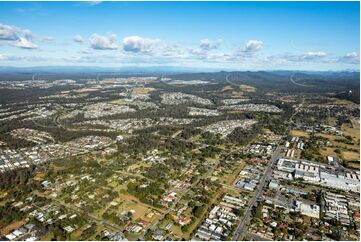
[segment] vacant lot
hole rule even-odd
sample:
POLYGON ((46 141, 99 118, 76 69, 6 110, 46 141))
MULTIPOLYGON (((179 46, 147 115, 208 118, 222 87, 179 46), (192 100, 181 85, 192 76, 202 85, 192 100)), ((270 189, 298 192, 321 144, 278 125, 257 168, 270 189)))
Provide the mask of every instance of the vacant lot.
POLYGON ((324 147, 320 149, 320 153, 324 156, 326 157, 329 156, 335 157, 339 157, 339 153, 338 155, 335 151, 334 153, 334 149, 329 147, 324 147))
POLYGON ((347 161, 354 160, 359 160, 360 158, 359 153, 351 151, 343 151, 342 154, 343 159, 347 161))
POLYGON ((127 101, 123 99, 118 99, 120 100, 114 100, 110 102, 111 104, 124 105, 128 103, 127 101))
POLYGON ((241 90, 247 92, 256 92, 256 88, 252 86, 243 84, 241 84, 240 87, 241 90))
POLYGON ((0 235, 4 235, 8 234, 12 231, 20 227, 26 223, 26 221, 24 220, 19 220, 21 221, 16 221, 8 225, 0 230, 0 235))
POLYGON ((307 132, 299 130, 291 130, 289 133, 290 136, 297 137, 304 137, 309 138, 309 134, 307 132))
POLYGON ((147 94, 152 91, 154 90, 151 88, 144 88, 138 87, 140 88, 135 88, 132 90, 132 94, 147 94))

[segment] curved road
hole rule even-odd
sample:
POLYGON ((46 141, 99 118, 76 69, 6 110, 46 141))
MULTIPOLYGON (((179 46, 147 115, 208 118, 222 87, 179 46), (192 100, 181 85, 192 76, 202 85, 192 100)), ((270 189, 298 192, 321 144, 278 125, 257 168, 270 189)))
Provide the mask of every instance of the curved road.
POLYGON ((304 87, 315 87, 313 85, 309 85, 297 83, 293 78, 295 74, 293 74, 290 76, 290 80, 293 84, 304 87))

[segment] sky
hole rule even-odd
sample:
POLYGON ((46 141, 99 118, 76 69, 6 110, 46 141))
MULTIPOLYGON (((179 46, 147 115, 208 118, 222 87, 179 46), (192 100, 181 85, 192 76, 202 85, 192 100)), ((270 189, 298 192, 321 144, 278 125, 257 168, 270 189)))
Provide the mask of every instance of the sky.
POLYGON ((160 66, 247 70, 359 70, 360 50, 360 9, 359 2, 0 2, 0 66, 28 67, 35 66, 54 66, 147 67, 160 66))

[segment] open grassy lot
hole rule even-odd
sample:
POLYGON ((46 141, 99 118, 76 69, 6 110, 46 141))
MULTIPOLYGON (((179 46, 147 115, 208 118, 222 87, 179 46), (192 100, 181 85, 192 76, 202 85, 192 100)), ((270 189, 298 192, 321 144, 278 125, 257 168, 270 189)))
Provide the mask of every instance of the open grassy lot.
POLYGON ((360 157, 359 153, 351 151, 342 151, 342 155, 343 159, 347 161, 354 160, 359 160, 360 158, 360 157))
POLYGON ((338 154, 334 151, 336 149, 328 147, 324 147, 320 149, 320 153, 324 156, 326 157, 328 156, 337 157, 340 155, 338 154))
POLYGON ((340 136, 334 135, 331 134, 317 133, 314 135, 325 138, 331 142, 333 147, 336 147, 348 150, 350 150, 354 149, 359 150, 359 145, 356 143, 352 145, 353 144, 348 144, 341 141, 339 140, 344 139, 340 136))
POLYGON ((307 132, 299 130, 291 130, 289 133, 290 136, 297 137, 304 137, 309 138, 309 134, 307 132))
POLYGON ((119 100, 114 100, 109 103, 119 105, 124 105, 128 103, 126 100, 122 99, 117 99, 119 100))
POLYGON ((132 94, 147 94, 152 91, 154 90, 152 88, 148 88, 136 87, 138 88, 134 88, 132 91, 132 94))
POLYGON ((329 105, 354 105, 356 104, 351 101, 343 99, 334 98, 330 98, 328 103, 326 104, 329 105))
MULTIPOLYGON (((341 128, 341 130, 345 133, 343 134, 348 135, 352 137, 354 141, 355 142, 357 143, 359 141, 360 137, 360 131, 359 127, 355 128, 350 125, 351 124, 343 124, 341 128)), ((356 121, 355 123, 357 123, 356 121)))
POLYGON ((230 97, 235 98, 245 98, 244 93, 242 92, 233 91, 232 94, 232 96, 230 97))

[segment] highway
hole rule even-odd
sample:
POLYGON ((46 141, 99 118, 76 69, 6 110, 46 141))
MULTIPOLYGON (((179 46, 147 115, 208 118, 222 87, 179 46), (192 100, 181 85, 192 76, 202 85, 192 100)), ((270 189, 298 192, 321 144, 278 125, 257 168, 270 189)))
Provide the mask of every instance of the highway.
POLYGON ((293 84, 304 87, 315 87, 313 85, 309 85, 297 83, 293 78, 295 74, 293 74, 290 76, 290 80, 293 84))

